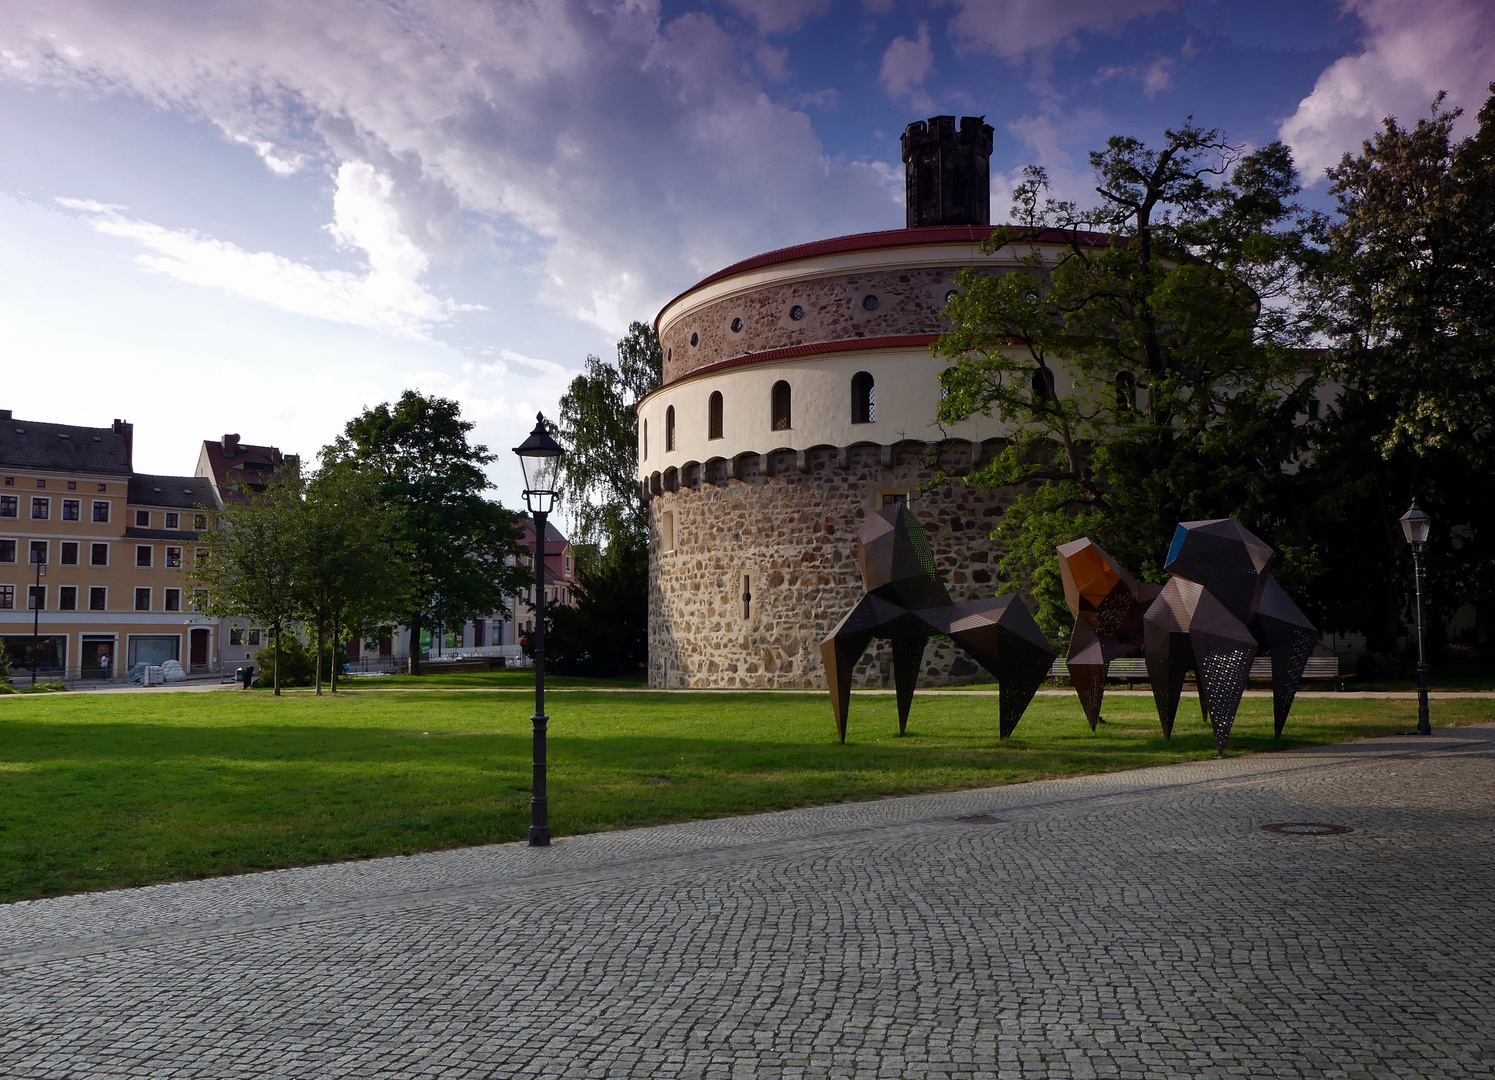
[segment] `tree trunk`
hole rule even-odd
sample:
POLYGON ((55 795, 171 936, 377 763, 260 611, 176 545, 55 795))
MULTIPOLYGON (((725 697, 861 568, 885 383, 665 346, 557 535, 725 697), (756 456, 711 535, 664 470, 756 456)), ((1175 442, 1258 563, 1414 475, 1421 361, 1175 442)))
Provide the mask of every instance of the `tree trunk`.
POLYGON ((316 696, 322 696, 324 626, 320 618, 317 623, 316 640, 315 683, 315 692, 316 696))
POLYGON ((332 623, 332 644, 331 653, 332 663, 330 675, 331 693, 336 694, 339 669, 339 664, 337 659, 339 646, 340 632, 339 621, 335 616, 332 623))
POLYGON ((410 623, 409 671, 411 675, 422 675, 422 670, 420 651, 420 641, 421 619, 418 614, 410 623))
POLYGON ((281 644, 280 625, 277 621, 272 627, 273 639, 273 696, 281 696, 280 675, 281 644))

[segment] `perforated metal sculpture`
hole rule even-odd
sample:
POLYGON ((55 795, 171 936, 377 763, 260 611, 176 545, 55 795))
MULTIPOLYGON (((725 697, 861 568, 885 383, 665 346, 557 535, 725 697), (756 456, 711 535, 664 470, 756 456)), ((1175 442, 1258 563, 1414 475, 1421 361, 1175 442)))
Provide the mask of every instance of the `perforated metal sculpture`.
POLYGON ((1158 586, 1137 582, 1123 567, 1087 537, 1056 547, 1066 600, 1076 619, 1067 661, 1068 671, 1092 732, 1100 719, 1108 665, 1112 659, 1143 656, 1143 614, 1159 592, 1158 586))
POLYGON ((858 530, 857 557, 867 594, 822 643, 821 650, 840 739, 845 741, 853 668, 874 638, 891 639, 900 736, 904 733, 917 677, 928 639, 935 634, 946 635, 998 680, 999 692, 999 735, 1009 737, 1046 675, 1056 655, 1019 597, 1010 595, 967 603, 954 603, 939 578, 927 535, 914 513, 905 506, 891 506, 870 514, 858 530))
POLYGON ((1202 709, 1213 730, 1218 752, 1223 753, 1258 649, 1269 649, 1274 697, 1274 735, 1280 738, 1318 632, 1267 571, 1274 556, 1273 550, 1231 518, 1181 523, 1175 533, 1165 566, 1172 576, 1144 615, 1144 655, 1165 736, 1170 737, 1186 672, 1194 670, 1202 709))

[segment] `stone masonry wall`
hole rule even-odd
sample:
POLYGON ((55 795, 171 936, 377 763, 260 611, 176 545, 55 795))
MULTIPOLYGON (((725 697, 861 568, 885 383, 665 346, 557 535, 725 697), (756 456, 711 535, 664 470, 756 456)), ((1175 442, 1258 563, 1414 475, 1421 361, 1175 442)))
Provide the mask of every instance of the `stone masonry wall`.
POLYGON ((866 272, 767 286, 692 309, 662 328, 661 344, 665 351, 663 380, 667 385, 697 369, 750 353, 835 340, 910 334, 938 334, 950 329, 942 314, 956 267, 935 267, 866 272), (868 295, 877 297, 877 307, 869 311, 862 304, 868 295), (805 311, 802 320, 793 320, 789 314, 797 304, 805 311), (733 320, 740 320, 741 329, 733 331, 733 320))
MULTIPOLYGON (((650 499, 650 687, 824 688, 826 684, 818 644, 864 594, 855 557, 856 528, 888 491, 910 491, 911 505, 929 533, 942 579, 956 602, 995 595, 998 548, 989 535, 1010 496, 967 488, 961 480, 922 494, 916 488, 931 477, 923 444, 904 444, 896 449, 893 466, 884 467, 879 446, 850 447, 844 469, 835 449, 810 452, 800 473, 793 453, 766 454, 769 470, 762 473, 757 455, 742 459, 742 479, 690 469, 676 489, 650 499), (673 514, 674 551, 660 551, 664 514, 673 514), (744 611, 743 578, 748 578, 751 599, 744 611)), ((949 644, 930 641, 919 685, 945 685, 985 679, 985 674, 949 644)), ((856 686, 891 686, 891 650, 886 642, 875 643, 857 668, 856 686)), ((956 470, 969 461, 969 451, 958 448, 941 463, 956 470)))

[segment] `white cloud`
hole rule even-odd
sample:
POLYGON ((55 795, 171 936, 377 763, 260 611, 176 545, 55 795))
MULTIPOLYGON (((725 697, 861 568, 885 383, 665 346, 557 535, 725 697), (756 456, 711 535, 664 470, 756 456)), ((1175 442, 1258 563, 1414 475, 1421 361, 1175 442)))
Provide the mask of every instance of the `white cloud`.
POLYGON ((428 266, 429 258, 404 235, 389 201, 391 180, 365 163, 346 162, 338 170, 333 223, 327 227, 340 247, 365 253, 368 267, 364 273, 317 269, 268 252, 249 252, 227 242, 124 217, 121 208, 81 199, 57 199, 62 206, 83 213, 98 232, 135 241, 149 251, 136 257, 142 267, 200 287, 214 288, 287 311, 412 338, 425 338, 430 327, 472 307, 437 298, 418 283, 428 266))
POLYGON ((951 38, 958 48, 991 52, 1003 57, 1016 58, 1031 52, 1047 50, 1063 43, 1079 31, 1112 32, 1136 19, 1171 11, 1183 5, 1184 0, 953 0, 959 10, 950 25, 951 38))
POLYGON ((1487 86, 1495 77, 1495 5, 1486 0, 1340 0, 1343 10, 1358 17, 1365 30, 1364 51, 1341 58, 1321 73, 1313 90, 1281 125, 1279 134, 1291 147, 1307 182, 1321 181, 1324 170, 1373 135, 1386 115, 1395 115, 1404 126, 1425 115, 1436 92, 1447 89, 1452 103, 1467 107, 1462 131, 1472 127, 1472 115, 1487 97, 1487 86))
POLYGON ((831 7, 831 0, 724 0, 728 6, 755 19, 761 31, 766 34, 796 29, 811 17, 822 14, 831 7))
POLYGON ((920 22, 916 41, 898 35, 889 45, 882 58, 880 74, 881 81, 890 96, 896 99, 908 96, 924 99, 916 102, 922 108, 928 97, 922 93, 922 85, 932 65, 933 60, 928 23, 920 22))
MULTIPOLYGON (((219 7, 200 18, 183 18, 177 8, 115 0, 55 0, 45 5, 0 5, 0 45, 28 67, 0 68, 0 79, 94 94, 129 94, 185 117, 205 118, 255 150, 273 172, 365 162, 390 180, 387 204, 399 217, 399 233, 433 258, 457 257, 493 229, 540 239, 536 294, 549 306, 618 334, 701 274, 768 247, 898 223, 897 211, 872 168, 829 160, 806 114, 769 99, 748 62, 761 40, 737 41, 708 16, 691 13, 662 25, 656 3, 578 0, 494 4, 478 0, 416 5, 366 0, 274 0, 219 7)), ((825 5, 789 1, 746 5, 765 28, 793 26, 825 5)), ((183 256, 162 257, 182 274, 183 256)))
POLYGON ((1172 58, 1162 57, 1141 65, 1119 66, 1108 66, 1100 68, 1093 80, 1097 85, 1117 78, 1131 79, 1139 83, 1146 98, 1150 100, 1158 93, 1169 88, 1172 82, 1175 63, 1172 58))

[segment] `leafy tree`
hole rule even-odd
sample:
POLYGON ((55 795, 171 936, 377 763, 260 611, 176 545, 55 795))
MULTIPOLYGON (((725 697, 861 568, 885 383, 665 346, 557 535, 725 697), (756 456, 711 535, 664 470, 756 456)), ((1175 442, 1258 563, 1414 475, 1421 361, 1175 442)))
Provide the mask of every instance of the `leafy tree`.
POLYGON ((646 552, 628 551, 617 542, 602 553, 578 551, 574 607, 557 604, 546 606, 546 666, 558 673, 602 677, 630 674, 643 668, 647 660, 647 602, 648 569, 646 552))
POLYGON ((299 471, 289 462, 279 470, 262 492, 252 492, 228 503, 217 515, 219 526, 200 541, 207 557, 199 559, 193 569, 194 584, 203 591, 203 610, 214 616, 245 618, 269 627, 271 635, 272 682, 276 696, 280 695, 283 631, 295 624, 303 611, 299 580, 302 501, 305 485, 299 471))
POLYGON ((638 420, 633 407, 662 382, 662 350, 651 326, 635 321, 617 347, 617 364, 609 364, 593 356, 587 357, 584 373, 574 379, 561 399, 557 439, 567 449, 561 468, 567 507, 572 517, 572 543, 605 547, 619 542, 631 551, 643 548, 648 526, 647 506, 639 498, 637 475, 638 420))
POLYGON ((1071 621, 1063 600, 1053 546, 1087 533, 1142 576, 1158 581, 1166 542, 1177 521, 1230 515, 1270 538, 1276 531, 1282 486, 1307 444, 1307 428, 1295 422, 1315 384, 1303 361, 1304 329, 1291 314, 1309 220, 1293 201, 1299 187, 1289 151, 1278 143, 1247 154, 1192 122, 1166 132, 1161 148, 1119 136, 1090 157, 1102 202, 1091 208, 1052 198, 1044 170, 1030 166, 1014 194, 1014 225, 997 231, 984 247, 988 254, 1010 245, 1022 254, 1022 267, 1005 274, 974 266, 956 276, 961 289, 946 308, 955 328, 933 347, 936 357, 953 363, 942 372, 942 423, 990 414, 1012 427, 1003 451, 965 480, 972 486, 1018 490, 996 533, 1008 548, 999 566, 1004 592, 1023 587, 1036 601, 1036 616, 1046 631, 1063 638, 1071 621))
POLYGON ((404 565, 405 588, 401 589, 400 619, 410 630, 411 671, 419 674, 421 629, 452 625, 506 610, 504 598, 525 589, 528 571, 518 564, 521 554, 516 514, 481 495, 491 485, 481 468, 495 459, 486 447, 468 442, 473 423, 462 420, 457 402, 407 390, 397 402, 368 409, 347 423, 344 434, 323 451, 325 466, 351 465, 369 470, 377 477, 381 501, 404 565))

